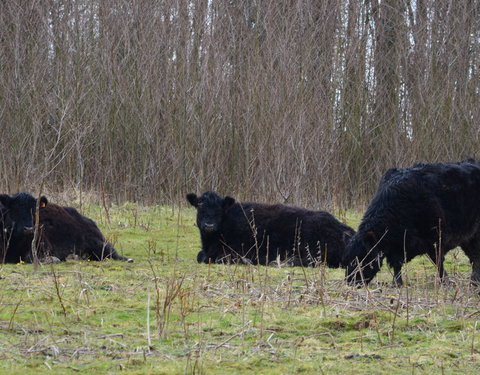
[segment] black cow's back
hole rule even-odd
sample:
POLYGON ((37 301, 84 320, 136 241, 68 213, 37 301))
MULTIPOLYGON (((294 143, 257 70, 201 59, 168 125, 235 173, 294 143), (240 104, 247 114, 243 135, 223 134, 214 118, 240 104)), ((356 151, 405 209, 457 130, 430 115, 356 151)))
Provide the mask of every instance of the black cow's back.
POLYGON ((42 253, 53 255, 57 257, 61 260, 65 260, 70 254, 76 254, 82 257, 89 258, 93 260, 101 260, 109 257, 119 260, 129 260, 118 254, 111 244, 107 241, 94 221, 80 214, 75 208, 69 207, 64 207, 53 204, 49 204, 40 210, 41 236, 40 244, 42 253))

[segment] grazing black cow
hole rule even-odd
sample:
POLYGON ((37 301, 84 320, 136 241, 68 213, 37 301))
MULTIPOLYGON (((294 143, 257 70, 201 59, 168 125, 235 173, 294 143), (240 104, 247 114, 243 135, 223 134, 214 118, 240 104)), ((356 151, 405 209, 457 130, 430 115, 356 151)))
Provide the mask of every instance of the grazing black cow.
POLYGON ((312 211, 301 208, 281 205, 273 205, 247 202, 239 203, 229 196, 223 197, 209 190, 199 197, 195 194, 188 194, 187 199, 191 205, 197 208, 197 225, 200 231, 202 245, 202 249, 197 256, 197 261, 206 263, 230 260, 258 264, 268 264, 277 260, 295 265, 313 265, 319 262, 325 263, 331 267, 339 267, 346 242, 354 233, 353 229, 343 224, 330 214, 323 211, 312 211))
POLYGON ((472 283, 480 286, 480 163, 470 159, 456 163, 421 163, 405 169, 389 169, 382 178, 377 191, 364 216, 357 232, 346 247, 343 260, 346 270, 347 281, 352 284, 369 283, 380 269, 384 258, 394 271, 394 280, 398 286, 402 284, 401 272, 402 264, 421 254, 427 254, 438 267, 438 274, 442 280, 445 275, 443 264, 445 253, 460 245, 472 264, 472 283))
MULTIPOLYGON (((39 237, 36 243, 37 256, 41 260, 47 257, 52 256, 62 260, 73 254, 93 260, 102 260, 106 258, 111 258, 115 260, 133 261, 117 253, 112 244, 107 241, 94 221, 80 214, 74 207, 64 207, 54 204, 49 204, 47 198, 41 196, 39 210, 39 237)), ((4 195, 0 196, 0 201, 5 205, 4 201, 9 202, 9 209, 6 216, 12 224, 14 234, 16 229, 20 228, 21 235, 16 234, 12 236, 7 252, 6 262, 17 262, 21 260, 29 262, 33 261, 31 246, 33 238, 33 228, 36 200, 30 194, 23 193, 12 196, 4 195), (21 241, 15 238, 21 236, 21 241)))

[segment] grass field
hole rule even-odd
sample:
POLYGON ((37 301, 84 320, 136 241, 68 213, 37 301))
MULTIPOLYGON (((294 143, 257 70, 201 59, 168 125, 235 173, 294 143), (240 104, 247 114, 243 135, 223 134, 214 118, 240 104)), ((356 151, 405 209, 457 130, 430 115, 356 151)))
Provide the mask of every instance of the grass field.
MULTIPOLYGON (((469 286, 470 267, 464 254, 457 249, 448 255, 446 267, 452 282, 448 287, 439 286, 433 267, 426 258, 417 258, 406 267, 406 286, 401 289, 391 288, 392 274, 385 266, 367 290, 345 286, 342 270, 319 268, 283 268, 252 266, 198 265, 195 260, 200 244, 193 210, 164 207, 145 207, 127 204, 110 208, 108 212, 93 206, 83 210, 84 214, 95 219, 104 232, 122 254, 134 258, 135 263, 70 261, 60 264, 35 266, 30 264, 2 265, 0 271, 0 373, 17 374, 119 373, 140 374, 472 374, 480 373, 480 297, 469 286)), ((356 229, 360 216, 343 212, 340 216, 356 229)))

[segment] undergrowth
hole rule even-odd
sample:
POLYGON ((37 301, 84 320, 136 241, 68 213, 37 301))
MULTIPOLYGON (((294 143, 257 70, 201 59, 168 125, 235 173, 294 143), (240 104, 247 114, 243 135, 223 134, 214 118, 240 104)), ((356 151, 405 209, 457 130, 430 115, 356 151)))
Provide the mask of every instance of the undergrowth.
MULTIPOLYGON (((283 268, 237 265, 200 265, 195 262, 200 243, 193 210, 164 207, 145 207, 128 204, 104 210, 96 206, 83 207, 83 213, 95 219, 122 255, 134 258, 135 263, 72 261, 39 267, 36 272, 31 264, 2 265, 0 269, 0 372, 11 374, 121 373, 140 374, 382 374, 471 374, 480 371, 479 295, 468 284, 470 265, 460 249, 448 254, 446 266, 451 283, 444 287, 436 280, 434 268, 425 257, 416 259, 406 266, 406 286, 400 289, 391 287, 392 273, 385 267, 368 288, 351 288, 344 283, 342 270, 323 268, 283 268)), ((344 214, 348 224, 356 227, 360 216, 348 212, 344 214)))

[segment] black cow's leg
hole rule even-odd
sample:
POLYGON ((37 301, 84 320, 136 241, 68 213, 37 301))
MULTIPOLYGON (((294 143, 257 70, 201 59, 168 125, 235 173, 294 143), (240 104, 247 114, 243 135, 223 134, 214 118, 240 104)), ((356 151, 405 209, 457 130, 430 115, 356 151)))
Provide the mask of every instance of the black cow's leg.
POLYGON ((394 286, 399 287, 401 287, 403 284, 402 275, 401 273, 402 265, 401 263, 397 263, 393 265, 394 275, 393 282, 394 286))
POLYGON ((432 250, 427 254, 435 265, 436 265, 437 269, 437 273, 442 283, 448 283, 448 276, 444 268, 444 261, 445 257, 444 255, 445 251, 441 251, 441 254, 438 254, 438 250, 432 250))
POLYGON ((471 284, 476 287, 480 287, 480 251, 479 247, 476 243, 478 242, 475 240, 475 244, 471 243, 466 246, 462 246, 465 253, 469 259, 472 265, 471 284))
POLYGON ((478 254, 472 262, 472 267, 471 284, 476 287, 480 287, 480 254, 476 253, 478 254))
POLYGON ((474 262, 476 263, 472 263, 472 267, 471 284, 476 287, 480 287, 480 260, 478 259, 474 262))
POLYGON ((208 263, 208 258, 203 250, 201 250, 197 255, 197 262, 200 263, 208 263))

